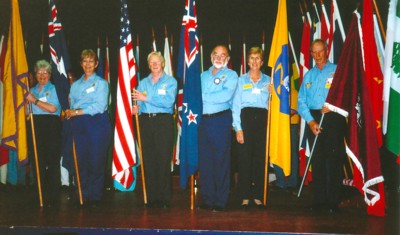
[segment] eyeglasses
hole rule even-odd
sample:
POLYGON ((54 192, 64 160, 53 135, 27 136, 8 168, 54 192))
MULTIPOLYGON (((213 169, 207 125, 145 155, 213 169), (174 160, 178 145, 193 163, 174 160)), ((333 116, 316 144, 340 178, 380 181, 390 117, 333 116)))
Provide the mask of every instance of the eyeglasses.
POLYGON ((213 55, 212 53, 212 57, 214 58, 218 58, 219 57, 223 59, 227 57, 227 55, 223 53, 221 54, 214 53, 213 55))
POLYGON ((38 75, 46 75, 49 73, 46 71, 39 71, 35 73, 38 75))

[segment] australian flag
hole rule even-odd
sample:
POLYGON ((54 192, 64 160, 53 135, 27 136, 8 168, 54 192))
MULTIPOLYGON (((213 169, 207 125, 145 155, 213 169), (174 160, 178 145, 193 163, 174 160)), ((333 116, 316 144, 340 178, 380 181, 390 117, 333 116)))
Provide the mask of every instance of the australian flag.
POLYGON ((67 73, 70 68, 69 58, 67 49, 62 29, 62 25, 58 18, 57 14, 57 10, 54 1, 50 0, 49 5, 49 21, 48 25, 49 39, 51 59, 52 71, 52 76, 54 84, 56 88, 58 98, 62 108, 64 110, 69 108, 68 97, 70 89, 70 85, 67 77, 67 73))
POLYGON ((202 108, 201 86, 200 75, 199 43, 196 31, 197 25, 197 18, 195 0, 186 0, 185 11, 182 22, 178 60, 177 75, 178 79, 183 90, 183 92, 179 92, 179 95, 184 97, 178 97, 178 106, 181 106, 179 113, 182 125, 182 130, 180 140, 180 184, 181 188, 186 188, 188 177, 194 174, 198 167, 198 126, 201 120, 202 108))

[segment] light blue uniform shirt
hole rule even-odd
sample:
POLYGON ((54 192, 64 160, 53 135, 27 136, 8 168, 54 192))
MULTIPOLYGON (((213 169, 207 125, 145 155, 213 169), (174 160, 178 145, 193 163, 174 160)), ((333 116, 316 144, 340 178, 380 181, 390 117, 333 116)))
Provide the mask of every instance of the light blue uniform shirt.
POLYGON ((83 113, 93 116, 96 114, 100 114, 105 112, 107 110, 108 102, 109 86, 107 81, 100 77, 96 73, 91 76, 85 81, 83 78, 83 76, 72 84, 69 97, 71 109, 82 109, 83 113))
POLYGON ((32 113, 36 115, 44 114, 48 114, 60 116, 61 110, 61 106, 59 102, 55 87, 51 82, 48 82, 47 84, 43 86, 41 92, 39 92, 39 83, 30 90, 33 95, 38 99, 43 102, 46 102, 53 105, 57 108, 57 111, 53 113, 48 112, 43 110, 37 106, 33 104, 32 107, 32 113))
POLYGON ((226 67, 222 68, 214 75, 212 75, 212 71, 214 68, 212 65, 208 70, 203 72, 201 75, 202 100, 203 102, 203 114, 211 114, 223 111, 231 108, 232 101, 234 93, 235 92, 238 80, 238 76, 236 72, 226 67))
POLYGON ((268 109, 268 103, 269 93, 268 89, 270 82, 270 77, 262 73, 261 74, 261 78, 256 82, 251 81, 249 72, 239 77, 238 85, 233 99, 232 111, 233 119, 233 126, 235 131, 242 130, 241 121, 241 109, 248 107, 268 109))
POLYGON ((304 78, 302 82, 298 96, 298 107, 299 113, 307 123, 315 119, 311 116, 310 110, 317 110, 322 109, 327 97, 333 78, 336 69, 336 65, 331 63, 328 61, 325 65, 321 71, 317 66, 315 66, 305 74, 304 78))
POLYGON ((143 93, 147 96, 147 100, 145 102, 141 101, 137 101, 140 106, 140 113, 167 113, 172 114, 175 100, 177 93, 177 83, 176 79, 170 76, 164 73, 154 85, 152 82, 152 74, 141 80, 137 89, 139 91, 143 93))

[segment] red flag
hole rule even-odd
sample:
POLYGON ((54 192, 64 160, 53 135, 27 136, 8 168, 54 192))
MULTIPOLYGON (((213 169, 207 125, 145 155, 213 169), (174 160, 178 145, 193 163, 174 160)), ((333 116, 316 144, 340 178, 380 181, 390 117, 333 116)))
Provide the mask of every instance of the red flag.
POLYGON ((330 23, 326 10, 324 3, 322 1, 321 6, 322 10, 321 19, 321 39, 325 40, 328 44, 329 42, 329 38, 330 26, 331 28, 330 23))
MULTIPOLYGON (((311 29, 310 22, 307 18, 303 20, 303 28, 301 45, 300 52, 300 80, 301 85, 304 75, 310 70, 310 55, 311 33, 311 29)), ((305 135, 305 128, 306 124, 303 118, 301 121, 299 151, 299 170, 300 176, 303 176, 306 168, 307 162, 306 152, 307 146, 307 141, 305 135)), ((310 173, 308 173, 305 183, 308 184, 308 181, 311 181, 312 177, 310 173)), ((307 15, 309 15, 308 13, 307 11, 307 15)))
POLYGON ((118 67, 118 75, 117 98, 115 121, 114 146, 113 155, 113 169, 112 174, 113 178, 126 188, 129 188, 134 179, 133 178, 132 166, 136 163, 135 143, 134 138, 132 114, 132 106, 131 91, 137 84, 135 59, 133 55, 133 45, 132 41, 126 0, 121 0, 121 18, 120 45, 118 67))
POLYGON ((0 42, 0 81, 3 81, 4 71, 4 66, 6 51, 7 47, 7 43, 4 38, 4 35, 1 35, 0 42))
POLYGON ((385 202, 383 186, 383 178, 381 172, 377 134, 375 130, 371 96, 368 90, 368 82, 366 81, 362 57, 362 49, 358 27, 359 21, 357 12, 353 17, 347 37, 343 47, 343 51, 340 57, 330 90, 326 102, 330 109, 343 115, 348 117, 348 126, 346 135, 347 145, 347 153, 353 162, 354 168, 354 186, 358 188, 364 195, 364 199, 368 206, 368 214, 380 216, 385 216, 385 202))
POLYGON ((372 5, 372 0, 364 0, 363 14, 362 21, 362 37, 364 52, 363 56, 364 60, 367 84, 370 94, 371 98, 372 110, 374 118, 374 124, 373 124, 376 128, 378 146, 382 146, 382 134, 381 121, 383 113, 383 74, 380 66, 377 49, 374 36, 374 29, 372 5))
POLYGON ((109 53, 108 40, 108 36, 106 36, 106 49, 104 65, 104 79, 110 83, 110 76, 109 59, 109 53))

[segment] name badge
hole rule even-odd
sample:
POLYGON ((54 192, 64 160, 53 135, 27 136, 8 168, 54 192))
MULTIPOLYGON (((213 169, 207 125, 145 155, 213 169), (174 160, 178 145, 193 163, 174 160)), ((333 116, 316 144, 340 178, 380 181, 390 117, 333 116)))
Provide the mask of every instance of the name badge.
POLYGON ((326 82, 325 88, 329 89, 331 86, 333 79, 334 78, 328 78, 327 77, 326 82))
POLYGON ((255 89, 252 89, 252 94, 257 94, 257 95, 261 94, 261 89, 257 88, 253 88, 255 89))
POLYGON ((47 97, 45 96, 38 99, 43 102, 47 102, 47 97))
POLYGON ((90 93, 95 91, 95 88, 93 87, 89 87, 91 88, 86 89, 86 93, 90 93))
POLYGON ((244 84, 243 87, 243 89, 250 89, 254 86, 251 84, 244 84))
POLYGON ((158 94, 161 95, 166 95, 166 90, 164 89, 158 89, 158 94))

